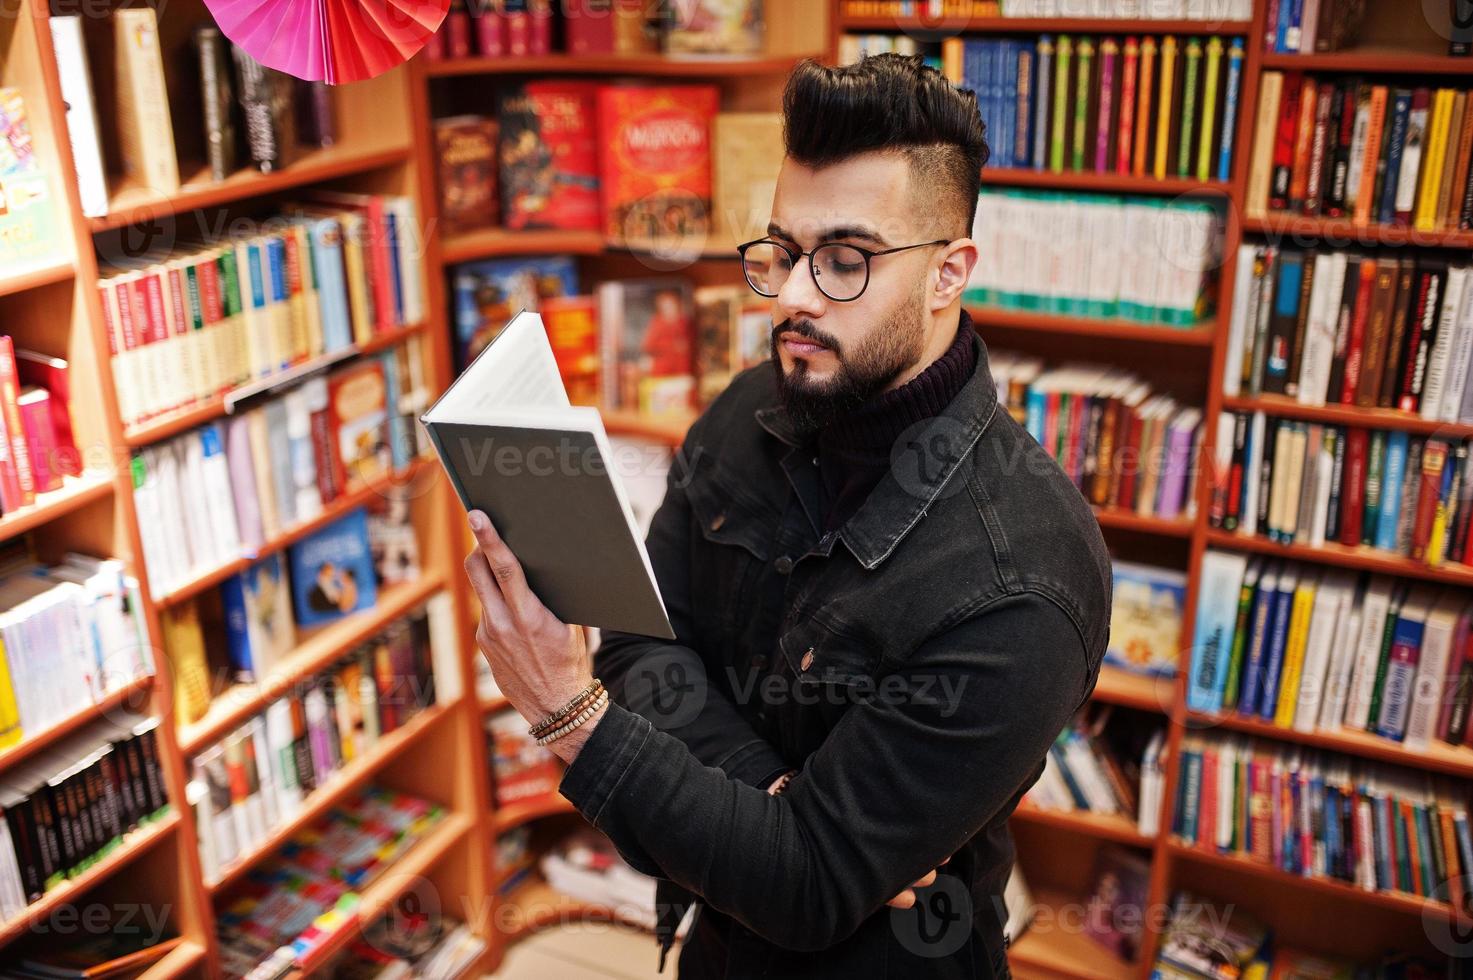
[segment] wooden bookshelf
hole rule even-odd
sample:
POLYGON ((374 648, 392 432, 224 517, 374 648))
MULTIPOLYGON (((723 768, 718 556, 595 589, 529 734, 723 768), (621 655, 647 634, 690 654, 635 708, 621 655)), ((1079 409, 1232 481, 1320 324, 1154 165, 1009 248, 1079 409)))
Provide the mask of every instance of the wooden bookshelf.
POLYGON ((113 712, 146 706, 155 678, 150 675, 129 682, 110 692, 97 702, 78 711, 66 719, 38 732, 25 735, 22 741, 0 752, 0 773, 12 767, 81 730, 99 719, 110 717, 113 712))
POLYGON ((509 945, 550 926, 582 921, 606 923, 617 923, 644 929, 644 923, 623 913, 617 908, 585 902, 557 891, 534 871, 529 879, 519 885, 500 901, 493 917, 503 943, 509 945))
POLYGON ((1358 46, 1338 52, 1298 54, 1265 52, 1262 57, 1262 65, 1265 69, 1383 74, 1436 75, 1453 77, 1473 74, 1473 63, 1467 58, 1447 56, 1445 42, 1441 45, 1425 45, 1422 51, 1401 47, 1358 46))
POLYGON ((115 489, 111 476, 84 472, 81 476, 65 478, 61 488, 38 495, 34 504, 0 517, 0 541, 6 541, 29 532, 111 495, 115 489))
POLYGON ((1352 548, 1333 542, 1315 546, 1304 544, 1282 544, 1258 535, 1250 536, 1216 530, 1206 530, 1205 535, 1208 544, 1228 550, 1241 550, 1316 563, 1334 565, 1377 573, 1473 588, 1473 567, 1452 563, 1433 566, 1381 550, 1363 546, 1352 548))
POLYGON ((1424 419, 1418 415, 1391 409, 1338 405, 1309 405, 1280 395, 1262 395, 1257 397, 1223 396, 1223 408, 1234 411, 1263 411, 1266 416, 1287 418, 1347 427, 1395 430, 1421 435, 1435 435, 1449 439, 1463 439, 1473 436, 1473 425, 1424 419))
POLYGON ((424 70, 429 77, 454 77, 472 75, 629 75, 654 78, 705 79, 744 79, 756 76, 785 74, 804 57, 822 57, 822 51, 808 54, 780 55, 767 57, 683 56, 656 54, 633 56, 572 55, 560 53, 538 56, 471 57, 427 62, 424 70))
POLYGON ((1010 971, 1021 980, 1037 978, 1092 980, 1127 980, 1138 975, 1140 967, 1120 959, 1083 932, 1078 915, 1085 898, 1053 889, 1034 890, 1033 901, 1039 917, 1047 915, 1051 925, 1027 929, 1008 949, 1010 971), (1075 919, 1061 921, 1060 915, 1071 909, 1075 910, 1075 919))
POLYGON ((73 275, 73 264, 70 259, 59 256, 52 259, 36 263, 16 270, 8 269, 0 277, 0 297, 38 287, 68 281, 73 275))
POLYGON ((1087 811, 1069 811, 1046 809, 1032 804, 1024 803, 1015 810, 1012 819, 1017 822, 1040 825, 1058 829, 1069 833, 1104 839, 1136 847, 1149 848, 1155 839, 1140 832, 1135 821, 1120 815, 1095 813, 1087 811))
POLYGON ((576 812, 572 803, 559 794, 554 793, 539 797, 498 807, 494 823, 494 833, 498 836, 525 823, 551 816, 570 814, 576 812))
POLYGON ((1169 712, 1175 702, 1176 679, 1172 677, 1158 677, 1134 673, 1105 663, 1100 669, 1093 695, 1095 700, 1138 710, 1165 714, 1169 712))
POLYGON ((190 941, 184 941, 158 962, 149 968, 140 976, 139 980, 173 980, 177 978, 196 975, 206 960, 207 952, 203 946, 190 941))
POLYGON ((865 16, 845 15, 840 11, 837 15, 844 31, 852 33, 882 33, 935 31, 949 35, 958 33, 984 35, 993 34, 1074 33, 1126 35, 1131 34, 1241 35, 1248 33, 1252 24, 1246 21, 1120 18, 1056 17, 952 16, 936 18, 924 16, 901 17, 878 15, 865 16))
POLYGON ((1084 191, 1111 194, 1199 194, 1228 195, 1231 186, 1228 182, 1214 180, 1200 181, 1194 178, 1141 176, 1085 171, 986 167, 982 173, 982 185, 989 186, 1084 191))
POLYGON ((1391 246, 1467 249, 1473 246, 1473 231, 1445 230, 1429 231, 1419 230, 1414 227, 1357 222, 1351 219, 1304 216, 1280 213, 1250 214, 1242 220, 1245 231, 1281 240, 1289 239, 1286 244, 1306 244, 1318 241, 1328 241, 1340 247, 1391 246))
POLYGON ((1217 333, 1216 320, 1185 328, 1148 324, 1125 320, 1074 316, 1037 311, 1015 310, 969 303, 965 308, 984 337, 988 338, 988 328, 1035 331, 1081 337, 1094 337, 1115 341, 1211 348, 1217 333))

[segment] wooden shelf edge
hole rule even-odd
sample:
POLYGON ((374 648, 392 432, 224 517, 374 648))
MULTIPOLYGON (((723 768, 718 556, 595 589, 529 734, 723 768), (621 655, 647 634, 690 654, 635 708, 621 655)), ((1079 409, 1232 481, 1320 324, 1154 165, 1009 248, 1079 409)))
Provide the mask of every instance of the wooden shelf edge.
POLYGON ((275 852, 293 836, 316 821, 358 789, 448 713, 445 705, 434 704, 418 713, 403 726, 385 735, 365 754, 356 758, 331 776, 328 782, 313 791, 293 817, 268 833, 266 840, 235 860, 213 880, 206 880, 205 891, 212 895, 219 895, 227 891, 261 861, 275 852))
POLYGON ((1175 675, 1159 676, 1136 673, 1106 662, 1100 669, 1092 699, 1134 709, 1161 714, 1170 714, 1170 710, 1176 699, 1177 681, 1175 675))
POLYGON ((1256 396, 1223 396, 1224 410, 1245 412, 1262 411, 1264 415, 1359 428, 1397 430, 1422 435, 1435 435, 1448 439, 1473 437, 1473 424, 1424 419, 1419 415, 1386 408, 1363 408, 1351 405, 1318 405, 1301 403, 1285 396, 1269 394, 1256 396))
POLYGON ((1085 811, 1070 811, 1050 809, 1023 802, 1014 810, 1013 817, 1021 822, 1050 827, 1089 837, 1095 837, 1145 849, 1151 848, 1157 840, 1140 832, 1135 822, 1121 815, 1102 814, 1085 811))
POLYGON ((0 542, 16 537, 113 493, 114 487, 112 477, 93 472, 66 478, 60 489, 38 495, 34 504, 0 517, 0 542))
POLYGON ((1334 52, 1299 53, 1265 52, 1261 55, 1261 67, 1266 70, 1310 70, 1385 73, 1463 75, 1473 73, 1473 59, 1448 55, 1444 51, 1440 52, 1374 47, 1370 48, 1353 48, 1334 52))
POLYGON ((577 812, 573 804, 560 794, 555 793, 522 801, 502 807, 495 807, 493 817, 493 833, 498 836, 529 822, 551 816, 570 814, 577 812))
POLYGON ((557 53, 514 57, 473 57, 424 61, 424 73, 431 78, 484 74, 556 73, 569 74, 624 74, 669 77, 714 78, 735 78, 783 73, 805 57, 823 58, 823 51, 799 54, 744 56, 606 55, 557 53))
POLYGON ((179 977, 190 975, 200 966, 206 955, 206 948, 194 942, 185 940, 162 959, 148 968, 138 980, 174 980, 179 977))
POLYGON ((1204 849, 1174 837, 1167 842, 1167 850, 1174 858, 1257 874, 1282 883, 1291 883, 1309 890, 1375 905, 1390 910, 1420 916, 1430 915, 1439 920, 1451 920, 1457 916, 1451 904, 1402 892, 1372 891, 1338 879, 1303 876, 1286 871, 1271 864, 1236 854, 1226 855, 1204 849))
POLYGON ((1201 348, 1210 352, 1217 329, 1216 317, 1192 327, 1181 328, 1110 318, 1092 318, 1038 311, 1018 310, 970 302, 963 304, 979 332, 988 328, 1007 330, 1025 330, 1156 344, 1167 344, 1201 348))
POLYGON ((429 598, 443 587, 444 579, 441 573, 426 573, 413 582, 390 586, 380 593, 377 605, 322 628, 300 643, 292 653, 281 661, 264 681, 251 685, 235 685, 214 698, 210 708, 201 720, 178 728, 179 751, 188 760, 278 699, 301 679, 322 669, 355 646, 429 598))
POLYGON ((283 530, 251 552, 203 572, 155 597, 155 605, 165 609, 178 605, 217 585, 266 557, 286 549, 296 542, 330 524, 396 486, 406 485, 433 464, 427 457, 414 460, 402 471, 392 473, 351 490, 324 507, 316 517, 283 530))
POLYGON ((1102 528, 1110 528, 1167 537, 1186 538, 1190 537, 1195 521, 1193 517, 1161 517, 1153 515, 1142 515, 1120 507, 1102 507, 1094 506, 1093 510, 1096 518, 1102 528))
POLYGON ((109 214, 87 220, 93 234, 171 215, 197 208, 213 207, 294 188, 321 181, 354 175, 407 161, 413 153, 413 147, 377 147, 365 150, 340 145, 324 150, 316 151, 277 172, 264 174, 241 170, 222 181, 193 182, 184 185, 173 195, 153 194, 141 189, 130 189, 125 195, 140 197, 135 203, 124 202, 116 206, 110 193, 109 214))
POLYGON ((504 943, 509 946, 527 938, 546 928, 575 921, 615 922, 641 929, 647 928, 641 922, 620 912, 618 908, 589 903, 557 891, 541 876, 540 871, 533 869, 530 878, 498 901, 498 910, 494 915, 496 928, 500 929, 504 943), (520 914, 508 916, 504 909, 508 905, 518 908, 520 914), (509 918, 516 918, 507 929, 500 926, 509 918), (523 910, 523 906, 531 906, 530 910, 523 910))
POLYGON ((32 735, 24 737, 21 742, 0 752, 0 773, 85 727, 95 720, 105 717, 140 694, 151 690, 155 680, 153 674, 132 680, 104 696, 101 700, 82 709, 66 719, 32 735))
POLYGON ((64 256, 53 256, 39 262, 33 263, 17 271, 0 278, 0 297, 44 286, 67 281, 74 276, 74 261, 64 256))
POLYGON ((1450 563, 1437 566, 1431 566, 1403 557, 1363 546, 1352 548, 1329 542, 1319 546, 1303 544, 1282 544, 1257 535, 1246 535, 1209 528, 1206 532, 1207 545, 1231 550, 1248 551, 1305 562, 1332 565, 1384 574, 1473 588, 1473 567, 1450 563))
MULTIPOLYGON (((659 255, 671 258, 659 244, 646 241, 617 242, 608 238, 601 232, 588 230, 544 229, 515 230, 498 227, 487 227, 459 232, 445 237, 439 257, 441 264, 447 266, 500 257, 542 255, 566 255, 595 256, 608 254, 659 255)), ((698 249, 678 250, 680 259, 738 260, 735 244, 709 240, 698 249)))
POLYGON ((954 16, 935 18, 921 16, 841 15, 837 18, 839 31, 921 31, 995 33, 1037 33, 1168 34, 1211 35, 1246 35, 1252 27, 1250 21, 1118 18, 968 16, 954 16))
POLYGON ((1132 193, 1165 195, 1200 194, 1227 195, 1231 193, 1231 183, 1217 180, 1202 181, 1191 177, 1169 176, 1164 178, 1107 172, 1064 170, 1060 171, 1010 167, 983 167, 981 178, 982 186, 1093 191, 1107 193, 1132 193))
MULTIPOLYGON (((1376 245, 1440 248, 1473 248, 1473 231, 1450 230, 1424 231, 1413 228, 1371 223, 1358 223, 1350 219, 1298 215, 1278 212, 1250 213, 1242 221, 1244 232, 1272 236, 1299 237, 1316 240, 1330 238, 1339 248, 1376 245)), ((1461 59, 1469 61, 1469 70, 1473 70, 1473 59, 1461 59)))
POLYGON ((319 355, 287 369, 249 383, 222 395, 216 395, 199 403, 172 410, 164 415, 124 430, 124 440, 129 447, 139 448, 173 437, 232 414, 232 402, 290 385, 320 371, 355 358, 368 356, 393 346, 425 330, 425 321, 375 335, 364 343, 356 343, 340 350, 319 355))
MULTIPOLYGON (((1072 980, 1129 980, 1140 975, 1139 965, 1121 960, 1077 927, 1069 928, 1061 925, 1060 916, 1053 915, 1047 927, 1032 922, 1008 948, 1009 965, 1021 976, 1043 975, 1072 980)), ((1044 886, 1034 890, 1033 905, 1056 911, 1068 907, 1081 907, 1087 898, 1044 886)))
POLYGON ((435 828, 386 869, 361 893, 359 903, 350 922, 341 929, 307 952, 291 976, 312 976, 357 937, 365 925, 377 919, 403 894, 414 886, 428 869, 452 849, 466 839, 472 828, 471 817, 450 811, 435 828))
POLYGON ((181 822, 177 810, 171 811, 150 823, 138 827, 128 833, 112 853, 102 859, 75 878, 64 881, 30 905, 24 913, 0 925, 0 946, 10 943, 47 918, 59 908, 104 880, 140 856, 176 830, 181 822))
POLYGON ((607 434, 613 436, 648 439, 674 447, 682 445, 689 429, 699 415, 694 411, 684 414, 661 416, 644 415, 638 412, 621 410, 600 410, 607 434))

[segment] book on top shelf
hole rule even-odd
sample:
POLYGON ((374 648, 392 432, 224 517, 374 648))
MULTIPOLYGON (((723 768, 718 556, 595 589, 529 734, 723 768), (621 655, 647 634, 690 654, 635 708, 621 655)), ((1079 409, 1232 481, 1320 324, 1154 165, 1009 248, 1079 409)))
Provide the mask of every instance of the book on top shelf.
POLYGON ((532 591, 563 621, 670 638, 674 637, 597 408, 570 405, 546 331, 538 314, 521 311, 422 417, 446 472, 465 509, 483 510, 521 563, 532 591), (597 563, 584 560, 590 553, 601 556, 597 563))
POLYGON ((335 621, 355 612, 372 608, 377 600, 377 581, 370 548, 365 510, 358 508, 336 521, 296 542, 289 550, 290 578, 297 626, 305 628, 335 621))
POLYGON ((708 85, 641 87, 608 85, 598 89, 598 117, 600 133, 599 170, 604 234, 616 244, 652 243, 657 248, 701 249, 711 233, 712 178, 711 127, 719 107, 719 89, 708 85))
POLYGON ((514 230, 541 228, 596 230, 599 226, 600 187, 596 137, 598 84, 592 81, 530 81, 501 99, 498 122, 499 176, 502 221, 506 228, 514 230))

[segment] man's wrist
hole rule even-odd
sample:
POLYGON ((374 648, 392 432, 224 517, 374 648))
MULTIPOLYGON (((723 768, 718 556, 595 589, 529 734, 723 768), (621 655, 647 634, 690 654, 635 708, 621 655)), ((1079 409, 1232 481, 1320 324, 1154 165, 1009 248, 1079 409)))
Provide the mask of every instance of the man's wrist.
POLYGON ((579 726, 545 746, 567 764, 571 765, 608 711, 608 704, 604 703, 579 726))

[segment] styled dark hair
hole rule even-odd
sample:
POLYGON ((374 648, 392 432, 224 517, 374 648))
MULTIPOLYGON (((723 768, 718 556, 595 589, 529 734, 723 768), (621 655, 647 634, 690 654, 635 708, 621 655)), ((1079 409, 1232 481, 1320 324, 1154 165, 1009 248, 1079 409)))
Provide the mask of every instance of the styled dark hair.
POLYGON ((846 67, 828 67, 809 58, 792 69, 783 94, 784 143, 788 157, 806 167, 819 168, 871 151, 896 151, 908 158, 914 189, 945 188, 941 203, 943 220, 953 226, 938 233, 970 236, 980 189, 982 168, 989 155, 975 92, 955 87, 943 74, 925 65, 921 57, 887 53, 870 56, 846 67))

